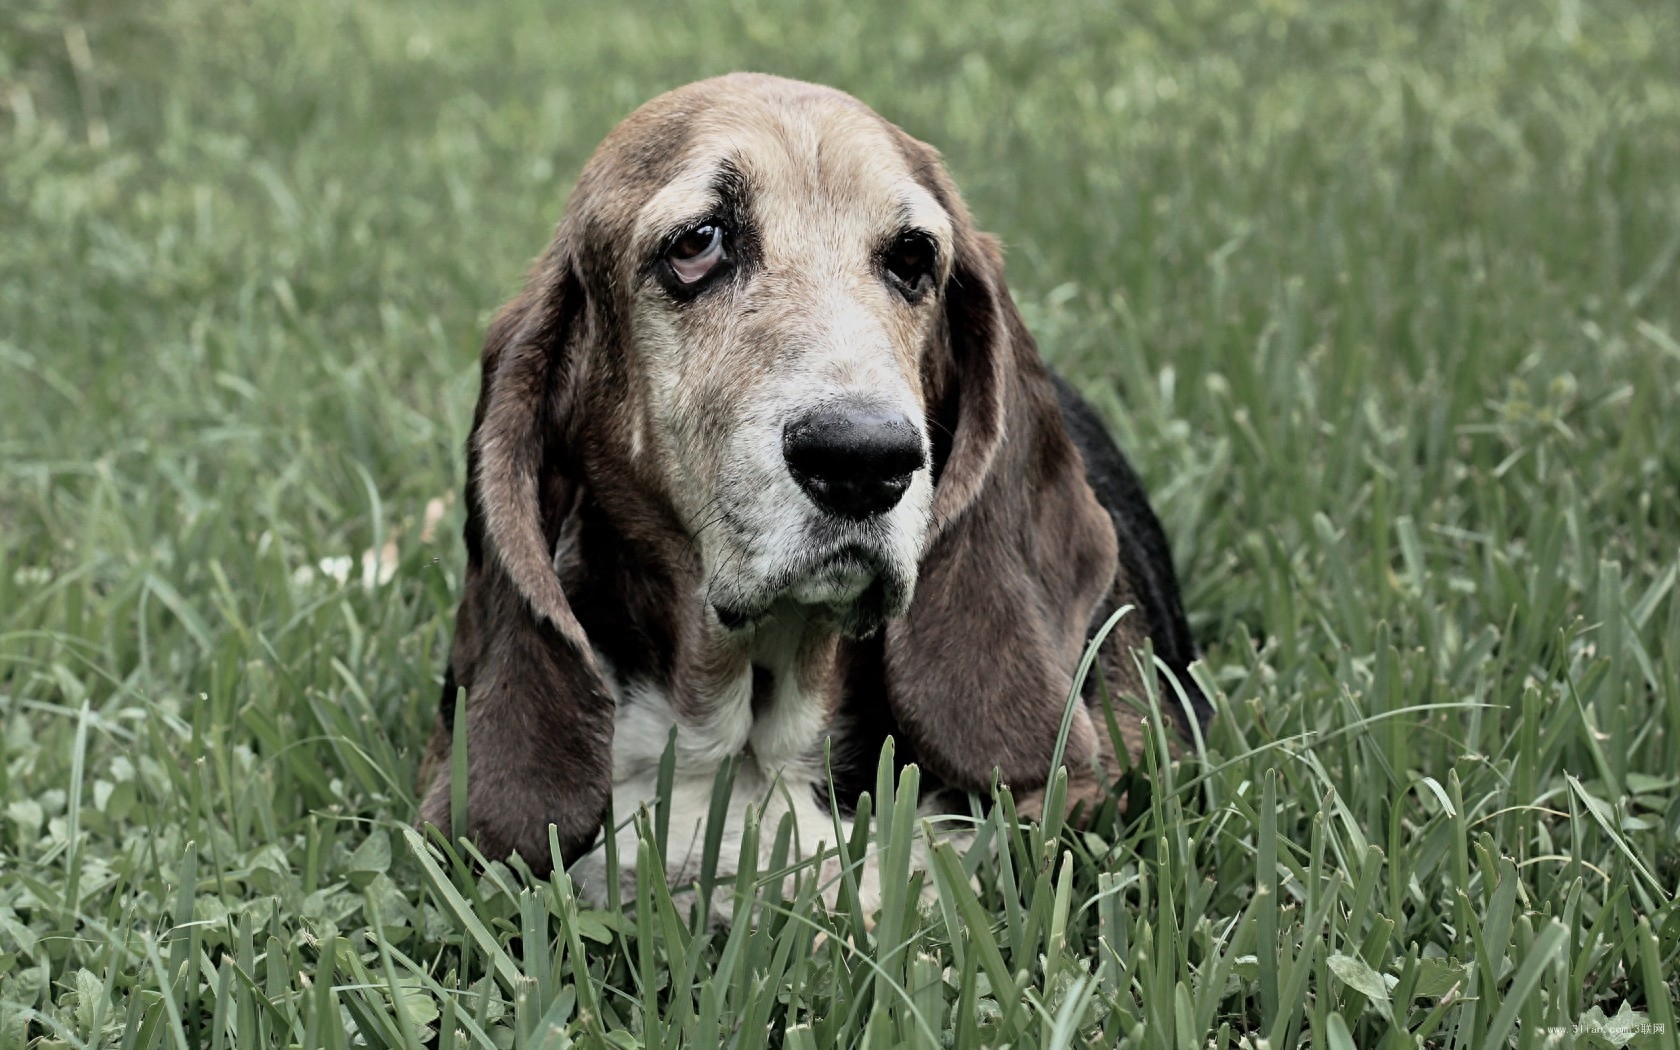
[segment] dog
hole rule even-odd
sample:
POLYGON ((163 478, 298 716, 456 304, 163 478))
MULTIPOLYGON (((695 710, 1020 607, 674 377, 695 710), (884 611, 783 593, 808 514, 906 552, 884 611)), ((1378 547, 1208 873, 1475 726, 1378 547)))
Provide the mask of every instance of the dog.
MULTIPOLYGON (((1181 681, 1189 718, 1206 719, 1208 706, 1185 670, 1195 656, 1166 539, 1137 477, 1092 409, 1045 366, 1006 288, 999 242, 976 229, 938 154, 841 91, 763 75, 734 73, 657 96, 613 129, 583 169, 551 245, 489 327, 468 454, 465 582, 437 722, 422 773, 420 821, 449 828, 454 720, 466 718, 468 831, 486 857, 520 856, 540 875, 551 868, 550 824, 562 859, 599 898, 604 815, 625 817, 655 797, 662 757, 674 739, 667 868, 673 881, 694 878, 716 771, 728 759, 738 763, 718 875, 732 874, 744 809, 759 805, 767 829, 790 813, 801 856, 835 835, 824 746, 873 771, 873 749, 889 734, 941 789, 987 792, 995 778, 1026 794, 1046 783, 1076 668, 1093 632, 1123 606, 1132 606, 1102 647, 1101 670, 1111 690, 1143 696, 1144 644, 1181 681)), ((1087 797, 1101 797, 1116 760, 1094 686, 1073 709, 1063 760, 1087 797)), ((1141 747, 1139 719, 1120 710, 1124 742, 1141 747)), ((636 857, 634 831, 619 827, 620 857, 636 857)))

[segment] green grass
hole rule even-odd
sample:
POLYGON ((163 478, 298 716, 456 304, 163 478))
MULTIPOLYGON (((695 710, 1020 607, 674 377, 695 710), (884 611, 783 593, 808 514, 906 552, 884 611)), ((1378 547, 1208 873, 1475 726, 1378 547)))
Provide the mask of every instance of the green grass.
POLYGON ((549 5, 10 0, 0 28, 0 1046, 865 1046, 1379 1046, 1618 1045, 1606 1016, 1645 1023, 1633 1046, 1676 1046, 1680 921, 1680 7, 1670 2, 1080 2, 1050 12, 995 0, 657 6, 648 0, 549 5), (765 69, 840 85, 944 151, 979 220, 1008 242, 1012 284, 1045 350, 1104 408, 1145 474, 1176 546, 1219 715, 1202 748, 1174 766, 1153 750, 1132 780, 1131 809, 1084 834, 1016 824, 999 806, 974 851, 936 850, 937 909, 915 911, 901 786, 884 777, 854 855, 880 848, 894 895, 872 929, 849 901, 825 915, 809 869, 741 880, 764 903, 726 935, 707 933, 655 883, 639 885, 633 912, 581 911, 565 879, 532 883, 497 865, 482 875, 410 837, 416 755, 432 720, 461 570, 458 502, 428 531, 427 504, 458 492, 482 326, 544 243, 582 159, 614 122, 655 91, 734 67, 765 69))

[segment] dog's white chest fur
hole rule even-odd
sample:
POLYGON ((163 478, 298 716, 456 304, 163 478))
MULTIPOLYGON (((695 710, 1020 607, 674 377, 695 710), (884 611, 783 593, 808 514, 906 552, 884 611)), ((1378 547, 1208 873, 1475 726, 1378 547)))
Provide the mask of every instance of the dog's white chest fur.
MULTIPOLYGON (((829 717, 826 698, 801 690, 796 662, 803 625, 783 627, 783 620, 770 620, 760 627, 751 645, 751 663, 721 688, 692 714, 681 711, 664 689, 648 681, 618 681, 618 705, 613 746, 613 817, 623 899, 633 899, 637 837, 634 822, 639 806, 655 806, 660 766, 675 726, 674 765, 665 861, 673 889, 699 879, 714 786, 720 766, 733 756, 737 764, 718 852, 716 875, 720 881, 732 880, 740 866, 743 833, 749 806, 760 814, 760 863, 766 858, 784 813, 793 815, 794 855, 807 858, 836 841, 836 821, 815 793, 827 787, 822 748, 829 717), (762 678, 755 702, 755 674, 762 678)), ((582 895, 598 903, 606 901, 606 853, 603 842, 572 867, 582 895)), ((717 897, 718 919, 727 919, 729 904, 717 897)), ((840 833, 850 836, 850 819, 840 818, 840 833)))

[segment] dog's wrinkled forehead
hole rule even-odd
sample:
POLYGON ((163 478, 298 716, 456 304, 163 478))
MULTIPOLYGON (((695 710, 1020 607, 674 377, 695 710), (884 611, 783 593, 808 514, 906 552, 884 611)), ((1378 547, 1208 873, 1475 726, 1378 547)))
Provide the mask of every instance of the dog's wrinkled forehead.
POLYGON ((651 251, 664 232, 700 218, 719 205, 721 195, 738 194, 749 199, 753 216, 772 230, 761 246, 766 266, 780 268, 811 261, 799 255, 820 239, 831 249, 841 249, 905 226, 930 232, 949 258, 950 220, 931 193, 915 180, 910 164, 877 117, 858 106, 818 94, 784 103, 762 99, 763 114, 744 106, 721 109, 692 136, 682 168, 640 211, 634 235, 636 252, 651 251))
POLYGON ((810 263, 810 246, 820 239, 839 252, 902 228, 915 228, 933 236, 943 278, 951 253, 952 219, 936 196, 925 166, 936 161, 911 155, 905 146, 919 146, 857 100, 833 89, 757 74, 735 74, 693 84, 656 98, 636 111, 608 136, 586 168, 573 197, 572 219, 593 235, 585 239, 616 245, 615 256, 599 260, 623 279, 675 229, 704 218, 726 203, 748 203, 753 219, 775 228, 761 246, 766 266, 777 268, 810 263), (724 195, 738 195, 747 201, 723 201, 724 195))

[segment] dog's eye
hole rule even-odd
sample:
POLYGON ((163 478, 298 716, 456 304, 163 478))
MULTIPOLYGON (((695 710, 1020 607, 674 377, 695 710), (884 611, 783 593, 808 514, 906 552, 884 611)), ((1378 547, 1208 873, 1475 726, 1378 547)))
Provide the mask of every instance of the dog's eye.
POLYGON ((704 223, 680 235, 668 249, 666 257, 676 278, 684 284, 693 284, 706 276, 725 258, 723 228, 717 223, 704 223))
POLYGON ((887 248, 883 255, 883 265, 889 278, 907 298, 914 300, 924 294, 931 285, 937 249, 930 237, 920 231, 906 231, 898 235, 887 248))

